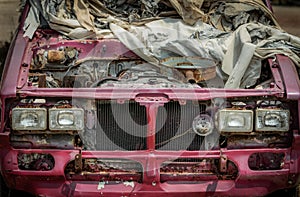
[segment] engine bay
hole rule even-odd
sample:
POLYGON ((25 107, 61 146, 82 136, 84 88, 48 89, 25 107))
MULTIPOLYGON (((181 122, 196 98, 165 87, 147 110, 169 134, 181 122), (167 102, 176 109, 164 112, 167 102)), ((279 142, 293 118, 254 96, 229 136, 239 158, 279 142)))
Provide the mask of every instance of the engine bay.
MULTIPOLYGON (((32 57, 27 82, 28 86, 42 88, 86 88, 109 87, 129 87, 146 86, 160 88, 166 88, 170 87, 175 88, 224 88, 228 76, 220 69, 220 63, 213 59, 196 57, 177 57, 165 58, 156 64, 147 62, 125 48, 121 51, 114 51, 112 54, 110 50, 117 50, 115 48, 123 45, 119 42, 114 40, 106 43, 101 43, 101 41, 94 41, 90 43, 77 43, 73 43, 68 45, 63 43, 50 46, 33 48, 32 53, 32 57), (91 45, 95 47, 94 49, 85 45, 91 45), (107 48, 111 48, 108 52, 107 53, 107 48)), ((260 78, 255 80, 255 85, 245 88, 250 89, 255 88, 260 89, 270 87, 274 81, 271 75, 266 61, 261 61, 263 62, 260 78)))

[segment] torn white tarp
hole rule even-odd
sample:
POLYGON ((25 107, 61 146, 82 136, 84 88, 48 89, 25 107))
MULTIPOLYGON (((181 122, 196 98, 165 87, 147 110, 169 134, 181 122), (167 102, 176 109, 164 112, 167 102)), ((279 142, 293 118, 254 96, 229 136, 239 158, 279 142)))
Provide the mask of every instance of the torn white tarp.
POLYGON ((143 42, 137 38, 136 37, 135 35, 130 33, 122 28, 112 23, 111 26, 110 25, 112 31, 117 35, 119 40, 132 51, 142 58, 143 59, 148 62, 157 64, 159 62, 158 59, 156 59, 149 49, 149 48, 145 46, 143 42))
POLYGON ((249 87, 255 84, 255 80, 259 77, 261 65, 261 60, 276 54, 283 54, 289 56, 299 67, 300 63, 298 53, 300 49, 300 39, 275 28, 256 23, 251 23, 243 25, 234 32, 230 33, 225 33, 216 29, 209 25, 199 21, 195 25, 191 26, 185 24, 179 19, 164 19, 151 22, 142 27, 132 26, 128 31, 114 24, 111 24, 111 30, 120 41, 142 58, 149 62, 159 61, 164 58, 172 56, 195 56, 211 58, 222 63, 222 70, 230 76, 225 85, 226 88, 242 88, 249 87), (193 36, 195 32, 199 32, 197 39, 193 36))
POLYGON ((168 17, 175 18, 181 18, 185 24, 193 25, 200 20, 204 22, 212 24, 217 28, 221 30, 230 31, 245 23, 256 21, 266 24, 277 25, 272 14, 260 0, 222 0, 214 2, 210 0, 131 0, 118 0, 114 1, 110 0, 41 0, 37 1, 33 0, 29 0, 31 7, 30 13, 26 19, 24 30, 27 37, 32 38, 35 31, 41 23, 41 21, 45 21, 53 29, 72 39, 103 38, 111 37, 109 30, 109 24, 115 21, 122 21, 122 28, 127 28, 132 25, 141 26, 152 21, 168 17), (108 20, 112 17, 116 19, 113 21, 108 20))
POLYGON ((253 86, 260 74, 261 60, 276 54, 283 54, 289 56, 299 67, 300 63, 299 57, 300 45, 300 39, 274 27, 277 23, 272 14, 260 0, 220 0, 216 1, 196 0, 153 0, 149 1, 141 0, 120 0, 116 1, 106 0, 50 0, 28 0, 32 6, 26 19, 24 28, 26 37, 32 37, 37 27, 44 21, 53 29, 72 39, 118 38, 122 43, 146 61, 158 64, 162 59, 174 56, 195 56, 214 59, 221 67, 228 79, 225 85, 226 88, 243 88, 253 86), (137 6, 134 2, 138 2, 137 6))
POLYGON ((219 0, 214 3, 210 8, 209 12, 210 24, 219 29, 227 32, 232 31, 236 29, 241 25, 248 23, 257 22, 267 25, 274 25, 279 27, 278 23, 274 18, 272 12, 267 8, 265 6, 261 0, 245 0, 225 1, 219 0))
POLYGON ((34 1, 30 3, 33 5, 30 9, 27 17, 24 23, 24 25, 23 29, 25 32, 24 36, 27 37, 32 38, 36 30, 40 25, 39 11, 37 5, 33 4, 35 3, 34 1))
POLYGON ((43 0, 37 1, 33 0, 29 0, 31 6, 30 11, 25 21, 24 32, 25 30, 25 36, 32 38, 34 34, 37 29, 41 24, 41 20, 43 20, 53 29, 72 39, 78 39, 101 38, 109 38, 113 37, 109 29, 97 29, 94 23, 94 16, 90 14, 90 10, 86 7, 89 5, 80 0, 75 0, 73 7, 68 9, 74 10, 72 12, 68 11, 67 6, 67 1, 61 0, 43 0))
POLYGON ((172 56, 196 56, 213 59, 221 61, 225 51, 226 41, 228 38, 227 33, 220 31, 205 23, 198 21, 195 25, 191 26, 186 24, 180 19, 174 19, 168 18, 166 19, 158 20, 145 24, 145 26, 131 26, 128 31, 112 23, 110 28, 114 34, 125 46, 147 61, 153 62, 153 61, 157 62, 164 58, 172 56), (203 36, 202 38, 193 38, 193 34, 197 31, 202 32, 203 36))
MULTIPOLYGON (((298 67, 300 66, 300 38, 287 33, 273 27, 264 25, 257 23, 251 23, 240 26, 231 36, 230 42, 222 64, 222 68, 224 72, 230 75, 230 76, 225 85, 226 88, 233 88, 246 87, 241 85, 242 81, 242 77, 249 74, 245 72, 247 68, 250 73, 249 67, 251 63, 253 64, 259 61, 253 61, 254 56, 256 58, 264 59, 272 56, 276 54, 282 54, 287 56, 291 58, 298 67)), ((255 84, 247 83, 243 83, 247 86, 250 86, 255 84)), ((247 80, 251 80, 251 78, 247 77, 247 80)))
POLYGON ((230 39, 230 44, 226 47, 228 47, 226 54, 224 57, 222 65, 222 69, 226 74, 230 75, 225 85, 225 87, 230 88, 236 88, 240 86, 240 82, 250 63, 254 54, 256 46, 252 43, 251 38, 249 34, 246 29, 241 29, 240 28, 239 33, 234 32, 230 39))

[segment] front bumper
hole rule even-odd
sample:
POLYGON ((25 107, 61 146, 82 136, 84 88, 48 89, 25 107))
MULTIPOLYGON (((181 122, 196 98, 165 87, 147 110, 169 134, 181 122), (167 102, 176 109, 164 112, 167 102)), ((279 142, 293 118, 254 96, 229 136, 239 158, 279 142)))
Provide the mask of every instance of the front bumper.
POLYGON ((283 188, 291 187, 297 184, 299 175, 298 166, 299 161, 291 149, 258 149, 236 150, 196 151, 132 151, 126 152, 116 151, 112 152, 92 151, 82 151, 81 158, 108 158, 129 159, 137 161, 141 163, 143 167, 143 177, 141 182, 127 181, 120 181, 116 182, 83 180, 69 181, 65 176, 65 168, 68 163, 76 157, 80 152, 79 150, 21 150, 9 149, 7 145, 5 150, 2 146, 2 173, 9 187, 16 189, 43 196, 146 196, 156 196, 160 195, 169 196, 183 196, 188 194, 190 196, 240 196, 244 194, 248 194, 252 196, 263 196, 276 190, 283 188), (238 177, 234 180, 223 180, 211 179, 203 177, 203 181, 161 182, 160 177, 160 167, 163 162, 171 159, 182 158, 220 158, 225 156, 229 160, 235 163, 238 168, 238 177), (53 169, 49 171, 36 171, 20 170, 18 167, 17 155, 20 153, 32 153, 51 154, 55 160, 55 165, 53 169), (248 159, 251 154, 261 152, 284 153, 285 157, 281 170, 261 170, 257 171, 251 170, 248 166, 248 159))

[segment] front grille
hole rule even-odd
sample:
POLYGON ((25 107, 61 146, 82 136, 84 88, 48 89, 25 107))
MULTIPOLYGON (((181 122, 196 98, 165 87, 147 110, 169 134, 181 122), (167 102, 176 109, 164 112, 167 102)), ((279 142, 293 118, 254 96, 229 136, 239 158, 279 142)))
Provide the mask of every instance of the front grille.
POLYGON ((147 121, 146 112, 146 108, 138 103, 130 102, 122 104, 119 104, 115 102, 103 102, 99 101, 97 105, 98 117, 99 124, 97 132, 97 143, 96 148, 99 150, 146 150, 147 121))
POLYGON ((189 102, 185 105, 181 105, 177 102, 170 102, 159 108, 156 127, 157 128, 156 137, 156 149, 163 150, 200 150, 204 138, 196 134, 192 130, 192 123, 195 117, 201 113, 205 111, 206 106, 197 102, 189 102))
MULTIPOLYGON (((97 115, 98 119, 97 134, 97 142, 96 146, 97 150, 147 150, 147 116, 146 107, 134 102, 129 102, 122 104, 111 101, 98 101, 97 106, 97 115)), ((155 148, 161 150, 200 150, 204 138, 192 132, 192 123, 195 117, 205 110, 206 105, 195 102, 187 102, 186 105, 180 105, 179 102, 171 102, 159 107, 156 119, 156 135, 155 148)))

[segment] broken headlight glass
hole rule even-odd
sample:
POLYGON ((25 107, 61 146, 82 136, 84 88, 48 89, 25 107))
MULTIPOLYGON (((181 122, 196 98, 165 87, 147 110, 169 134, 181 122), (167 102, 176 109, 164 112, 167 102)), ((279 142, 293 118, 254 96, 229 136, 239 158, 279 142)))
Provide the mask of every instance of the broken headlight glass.
POLYGON ((288 131, 289 129, 289 120, 290 114, 288 110, 274 109, 257 109, 256 112, 256 131, 288 131))

